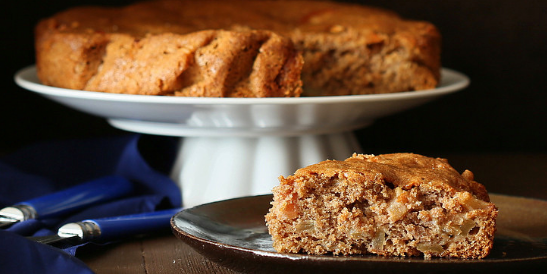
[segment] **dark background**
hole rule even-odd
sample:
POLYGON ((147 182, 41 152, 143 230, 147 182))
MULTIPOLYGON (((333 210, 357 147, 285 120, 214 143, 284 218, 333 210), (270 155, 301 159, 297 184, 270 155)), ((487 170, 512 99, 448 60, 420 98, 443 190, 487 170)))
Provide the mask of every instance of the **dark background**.
MULTIPOLYGON (((546 152, 545 126, 547 121, 545 77, 547 70, 547 15, 547 1, 515 0, 463 0, 457 1, 417 0, 411 1, 399 0, 352 1, 391 9, 408 18, 430 21, 438 27, 443 35, 442 58, 443 66, 462 72, 470 77, 471 85, 466 89, 415 109, 379 120, 370 127, 357 131, 357 135, 366 153, 400 152, 404 151, 431 154, 477 152, 546 152)), ((127 133, 110 127, 105 120, 75 111, 34 94, 15 85, 13 77, 17 70, 34 63, 33 28, 37 21, 65 8, 83 4, 116 5, 127 4, 133 1, 109 1, 101 0, 79 1, 36 1, 22 0, 3 3, 5 9, 2 13, 2 39, 1 58, 3 88, 0 92, 0 152, 10 152, 29 144, 41 141, 115 135, 127 133)))

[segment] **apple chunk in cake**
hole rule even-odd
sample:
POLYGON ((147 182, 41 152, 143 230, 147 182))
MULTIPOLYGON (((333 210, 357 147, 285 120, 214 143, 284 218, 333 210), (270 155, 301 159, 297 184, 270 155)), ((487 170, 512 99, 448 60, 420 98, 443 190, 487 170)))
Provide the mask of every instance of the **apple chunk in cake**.
POLYGON ((467 170, 460 174, 444 159, 427 157, 409 153, 375 155, 355 154, 344 161, 329 160, 297 170, 294 175, 280 178, 280 184, 273 189, 274 196, 271 209, 266 216, 266 222, 276 250, 284 253, 333 254, 337 255, 364 254, 371 253, 388 256, 406 256, 480 258, 487 256, 492 248, 498 209, 492 204, 484 186, 474 181, 473 174, 467 170))

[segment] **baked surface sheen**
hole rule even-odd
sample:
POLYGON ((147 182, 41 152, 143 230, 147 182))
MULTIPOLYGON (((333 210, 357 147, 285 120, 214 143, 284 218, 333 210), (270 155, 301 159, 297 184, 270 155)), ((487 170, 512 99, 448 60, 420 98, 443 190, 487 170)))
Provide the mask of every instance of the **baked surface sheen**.
POLYGON ((354 155, 344 161, 326 161, 300 169, 287 178, 280 177, 280 184, 273 189, 274 196, 272 207, 265 218, 276 250, 283 253, 336 254, 375 254, 389 256, 422 256, 427 257, 485 258, 492 248, 498 210, 491 202, 484 186, 474 181, 472 173, 467 170, 460 174, 443 159, 407 153, 380 155, 354 155))
POLYGON ((36 42, 36 63, 40 80, 47 85, 72 89, 118 93, 157 95, 226 97, 282 97, 386 93, 430 89, 437 85, 440 75, 440 34, 431 23, 405 20, 389 11, 357 5, 318 1, 186 1, 164 0, 143 2, 120 8, 90 7, 72 8, 40 21, 35 30, 36 42))

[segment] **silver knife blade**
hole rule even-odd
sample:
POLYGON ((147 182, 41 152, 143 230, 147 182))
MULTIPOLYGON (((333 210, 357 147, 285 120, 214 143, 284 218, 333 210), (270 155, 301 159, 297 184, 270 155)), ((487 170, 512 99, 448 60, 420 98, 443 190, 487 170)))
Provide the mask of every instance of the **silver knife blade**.
POLYGON ((44 236, 27 237, 27 239, 41 243, 57 247, 66 247, 84 243, 85 241, 89 241, 99 236, 100 236, 100 231, 93 222, 84 222, 70 223, 66 224, 59 228, 57 234, 44 236))
POLYGON ((15 222, 1 220, 0 223, 0 229, 8 228, 9 227, 15 223, 15 222))
POLYGON ((56 234, 56 235, 39 236, 33 237, 28 237, 27 239, 40 243, 50 245, 55 247, 59 247, 67 245, 71 246, 76 245, 82 242, 80 238, 76 235, 75 235, 68 237, 60 236, 56 234))

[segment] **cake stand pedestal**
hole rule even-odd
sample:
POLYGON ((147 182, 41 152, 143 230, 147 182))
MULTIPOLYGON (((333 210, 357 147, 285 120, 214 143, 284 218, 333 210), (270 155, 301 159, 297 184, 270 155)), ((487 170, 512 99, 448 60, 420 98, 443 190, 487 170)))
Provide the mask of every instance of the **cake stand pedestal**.
POLYGON ((352 132, 342 132, 333 134, 288 136, 232 137, 187 137, 181 138, 178 156, 171 174, 174 181, 178 183, 181 188, 184 206, 192 206, 204 203, 238 197, 271 193, 272 188, 279 183, 278 177, 291 175, 299 168, 328 159, 346 159, 355 152, 362 152, 352 132))

